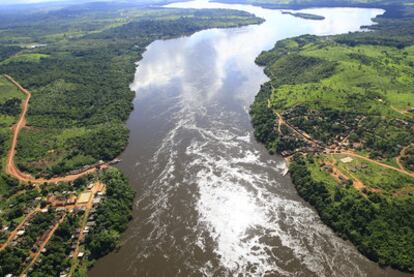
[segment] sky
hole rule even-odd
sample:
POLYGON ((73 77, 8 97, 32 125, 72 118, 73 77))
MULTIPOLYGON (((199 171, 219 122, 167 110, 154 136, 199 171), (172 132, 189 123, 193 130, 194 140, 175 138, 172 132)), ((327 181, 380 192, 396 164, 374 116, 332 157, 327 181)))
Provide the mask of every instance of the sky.
POLYGON ((4 5, 19 4, 29 4, 36 3, 53 2, 61 2, 65 0, 0 0, 0 5, 4 5))
POLYGON ((47 2, 56 1, 63 1, 61 0, 0 0, 0 3, 3 4, 18 4, 35 3, 47 2))
MULTIPOLYGON (((94 1, 96 0, 69 0, 71 1, 65 0, 0 0, 0 6, 3 5, 9 5, 28 4, 44 3, 51 2, 64 2, 81 3, 94 1)), ((110 1, 108 0, 98 0, 101 1, 110 1)))

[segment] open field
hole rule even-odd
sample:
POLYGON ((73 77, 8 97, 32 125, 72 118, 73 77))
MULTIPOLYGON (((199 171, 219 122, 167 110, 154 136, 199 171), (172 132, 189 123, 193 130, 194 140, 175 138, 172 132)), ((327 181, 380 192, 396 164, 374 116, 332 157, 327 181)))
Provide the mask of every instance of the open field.
POLYGON ((25 63, 39 63, 41 59, 46 58, 49 56, 45 54, 38 54, 34 53, 26 54, 22 53, 8 58, 1 62, 1 64, 16 63, 20 62, 25 63))

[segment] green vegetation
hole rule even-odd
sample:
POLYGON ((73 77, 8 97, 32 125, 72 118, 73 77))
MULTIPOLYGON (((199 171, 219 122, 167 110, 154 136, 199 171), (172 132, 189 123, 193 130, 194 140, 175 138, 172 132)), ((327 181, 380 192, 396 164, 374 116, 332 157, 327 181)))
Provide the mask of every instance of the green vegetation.
POLYGON ((36 264, 30 272, 30 276, 38 277, 49 276, 59 276, 61 272, 65 270, 69 266, 71 261, 69 257, 71 249, 71 244, 73 240, 72 236, 78 224, 81 213, 79 214, 69 214, 58 228, 49 242, 47 247, 47 251, 41 255, 40 262, 36 264))
MULTIPOLYGON (((343 237, 352 241, 363 254, 382 265, 388 265, 409 272, 414 272, 414 219, 412 213, 414 206, 414 178, 411 172, 413 168, 414 118, 413 108, 414 104, 414 32, 414 6, 389 6, 385 14, 376 19, 379 24, 373 26, 374 31, 325 37, 303 36, 278 42, 272 50, 262 53, 255 62, 265 67, 265 72, 271 80, 262 86, 251 108, 251 117, 257 139, 266 145, 269 151, 292 157, 290 168, 292 179, 300 195, 317 209, 323 221, 343 237), (279 126, 280 117, 283 121, 279 126)), ((385 5, 388 1, 376 1, 385 5)))
POLYGON ((307 13, 296 12, 292 12, 284 11, 283 14, 287 14, 292 15, 292 16, 301 18, 311 20, 323 20, 326 18, 323 16, 307 13))
POLYGON ((403 154, 401 158, 401 161, 404 167, 405 168, 409 170, 414 172, 414 146, 410 146, 403 154))
POLYGON ((356 177, 361 180, 366 187, 365 190, 373 191, 391 197, 402 197, 413 198, 414 194, 414 178, 402 174, 394 170, 385 168, 375 164, 357 158, 353 158, 352 162, 346 163, 341 162, 340 159, 345 158, 347 155, 336 155, 335 157, 337 161, 337 167, 343 172, 356 177))
MULTIPOLYGON (((20 135, 17 150, 16 161, 19 168, 40 177, 48 177, 79 169, 86 165, 95 163, 101 160, 108 161, 118 156, 127 144, 128 131, 124 124, 131 110, 134 92, 130 91, 129 86, 133 79, 136 63, 148 44, 157 39, 165 39, 189 34, 205 28, 218 27, 230 27, 262 22, 257 18, 244 12, 219 10, 180 10, 156 8, 148 9, 139 9, 119 4, 103 4, 94 4, 92 11, 83 5, 50 12, 41 16, 36 14, 23 19, 18 15, 18 22, 8 16, 9 22, 0 23, 0 37, 3 58, 0 62, 0 73, 6 73, 12 76, 32 92, 27 121, 28 126, 20 135), (16 42, 20 45, 39 43, 39 47, 24 49, 16 53, 16 42)), ((12 108, 14 102, 4 104, 12 108)))
POLYGON ((46 58, 49 56, 45 54, 42 54, 32 53, 28 54, 23 53, 13 56, 10 57, 1 62, 1 64, 16 63, 39 63, 41 59, 46 58))
POLYGON ((53 222, 56 216, 55 212, 52 210, 48 211, 50 212, 37 214, 30 222, 31 224, 26 228, 24 236, 20 237, 17 241, 16 245, 11 246, 0 252, 0 275, 4 276, 11 273, 11 274, 16 275, 20 274, 24 267, 26 263, 26 259, 29 255, 29 251, 34 247, 36 247, 35 244, 39 236, 43 234, 50 226, 53 222))
MULTIPOLYGON (((0 165, 0 170, 3 167, 4 159, 9 148, 11 134, 10 130, 11 126, 17 122, 19 114, 21 110, 20 104, 24 96, 17 88, 6 79, 2 76, 0 76, 0 144, 0 156, 2 157, 2 161, 0 165)), ((0 173, 0 200, 2 195, 6 194, 12 190, 16 186, 16 182, 7 177, 0 173)), ((2 204, 0 202, 0 209, 2 208, 2 204)))
POLYGON ((274 49, 259 56, 256 63, 266 66, 265 73, 272 78, 267 86, 263 86, 262 90, 268 90, 269 97, 258 96, 252 108, 252 117, 258 139, 277 151, 294 150, 294 148, 286 145, 282 138, 290 139, 282 133, 278 141, 262 139, 273 129, 276 116, 265 116, 268 120, 261 123, 255 123, 259 118, 269 114, 269 110, 280 113, 289 124, 300 129, 318 141, 328 146, 338 143, 346 138, 346 145, 368 152, 372 158, 385 159, 396 158, 404 148, 414 142, 413 115, 410 111, 414 104, 413 83, 414 70, 412 62, 414 56, 413 47, 409 46, 402 49, 387 46, 371 45, 348 46, 335 41, 336 37, 322 38, 303 36, 278 43, 274 49), (268 127, 262 130, 264 125, 268 127))
POLYGON ((28 276, 59 276, 62 272, 67 274, 73 265, 75 276, 86 276, 87 269, 94 264, 95 260, 107 254, 119 246, 120 236, 127 226, 132 217, 132 211, 134 194, 126 178, 118 169, 111 168, 106 170, 79 178, 72 183, 44 184, 39 191, 27 185, 19 185, 15 190, 6 195, 6 200, 2 202, 0 207, 3 212, 0 216, 1 228, 8 227, 8 231, 1 233, 0 244, 4 243, 6 239, 17 226, 30 212, 39 207, 45 210, 39 210, 17 230, 24 231, 24 235, 16 235, 12 242, 5 249, 0 251, 0 277, 10 273, 18 275, 28 266, 31 261, 30 255, 40 251, 40 256, 28 272, 28 276), (63 198, 67 199, 71 195, 78 195, 98 181, 106 185, 106 192, 94 197, 103 200, 93 204, 86 214, 86 208, 81 206, 63 206, 53 207, 50 196, 55 199, 63 198), (57 225, 64 216, 64 220, 59 225, 43 251, 40 247, 56 223, 57 225), (74 265, 72 256, 79 240, 80 250, 85 256, 78 259, 74 265), (80 240, 80 233, 82 229, 85 237, 80 240), (89 232, 85 231, 85 225, 90 227, 89 232))
POLYGON ((300 195, 317 209, 322 220, 347 239, 351 240, 363 254, 382 265, 389 265, 404 270, 413 271, 414 259, 413 255, 414 247, 414 219, 412 211, 414 207, 414 197, 401 198, 392 198, 380 193, 368 192, 365 196, 351 186, 339 185, 332 182, 316 180, 309 170, 309 164, 315 163, 312 156, 307 159, 296 157, 290 167, 292 179, 300 195))

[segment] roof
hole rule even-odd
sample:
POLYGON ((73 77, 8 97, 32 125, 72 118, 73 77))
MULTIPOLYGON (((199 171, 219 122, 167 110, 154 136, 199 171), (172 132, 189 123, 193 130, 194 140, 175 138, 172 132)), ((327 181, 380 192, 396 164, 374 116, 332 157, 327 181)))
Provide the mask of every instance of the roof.
POLYGON ((78 204, 85 204, 89 201, 92 196, 92 192, 88 191, 89 192, 82 192, 79 197, 77 203, 78 204))
POLYGON ((354 160, 350 157, 344 157, 346 158, 342 158, 340 161, 344 163, 349 163, 353 161, 354 160))

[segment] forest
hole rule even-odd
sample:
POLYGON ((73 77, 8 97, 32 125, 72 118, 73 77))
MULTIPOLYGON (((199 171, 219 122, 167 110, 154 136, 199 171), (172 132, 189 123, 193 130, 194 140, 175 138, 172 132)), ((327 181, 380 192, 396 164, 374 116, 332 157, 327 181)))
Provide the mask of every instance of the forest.
MULTIPOLYGON (((388 6, 385 13, 374 20, 379 24, 369 27, 371 32, 358 32, 327 37, 303 36, 277 42, 273 49, 261 53, 256 60, 257 64, 264 67, 264 71, 270 80, 261 87, 250 110, 251 118, 257 140, 265 144, 269 151, 280 153, 288 159, 293 182, 299 194, 317 210, 322 220, 344 238, 355 244, 359 251, 382 266, 390 266, 408 272, 414 272, 414 220, 411 212, 414 207, 414 174, 413 170, 414 120, 414 93, 413 88, 414 62, 414 8, 395 2, 393 6, 388 6)), ((389 5, 389 1, 377 1, 389 5)))

